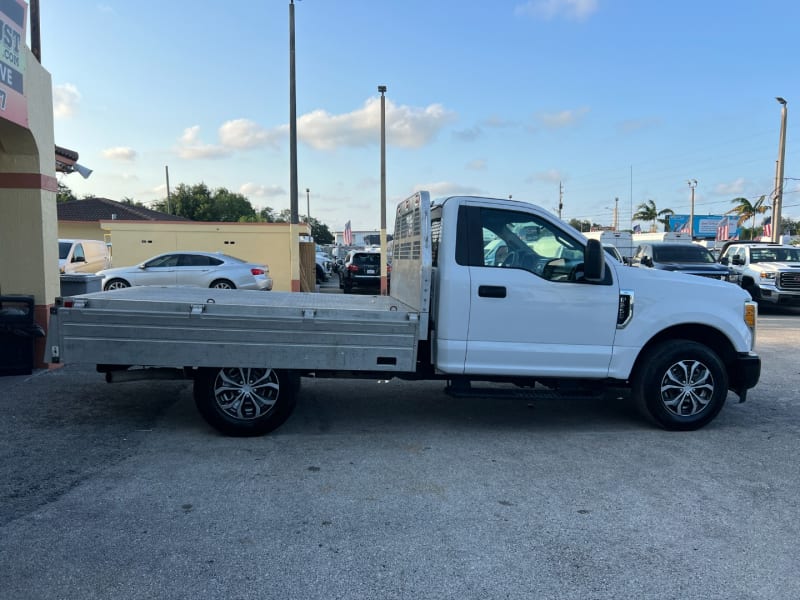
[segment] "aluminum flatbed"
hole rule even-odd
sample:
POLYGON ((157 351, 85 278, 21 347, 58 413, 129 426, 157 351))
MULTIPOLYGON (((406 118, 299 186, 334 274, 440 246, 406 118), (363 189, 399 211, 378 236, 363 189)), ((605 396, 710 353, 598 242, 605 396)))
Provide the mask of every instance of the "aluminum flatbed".
POLYGON ((266 367, 282 369, 402 372, 415 370, 420 320, 420 312, 392 296, 368 296, 310 293, 269 292, 178 287, 134 287, 58 299, 51 316, 50 332, 58 332, 57 339, 48 339, 50 358, 56 363, 62 356, 73 362, 113 365, 137 365, 167 367, 266 367))

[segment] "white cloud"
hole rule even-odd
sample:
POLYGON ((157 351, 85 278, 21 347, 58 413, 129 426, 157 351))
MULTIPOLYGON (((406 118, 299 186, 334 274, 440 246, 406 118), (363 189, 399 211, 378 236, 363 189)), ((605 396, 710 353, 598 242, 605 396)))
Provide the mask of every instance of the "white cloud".
POLYGON ((453 132, 453 137, 458 141, 468 142, 472 142, 476 140, 483 135, 482 129, 476 126, 466 129, 453 132))
POLYGON ((530 183, 534 182, 557 183, 566 179, 566 177, 559 171, 555 169, 548 169, 550 170, 535 173, 526 179, 526 182, 530 183))
POLYGON ((277 148, 279 143, 279 130, 268 131, 249 119, 238 119, 225 122, 219 129, 219 138, 222 145, 228 148, 239 149, 248 149, 257 148, 266 145, 270 145, 277 148))
POLYGON ((476 159, 469 161, 466 165, 466 169, 472 171, 483 171, 487 169, 487 161, 484 159, 476 159))
MULTIPOLYGON (((318 150, 332 150, 344 147, 361 147, 380 144, 380 99, 370 97, 362 107, 349 113, 333 115, 321 109, 316 110, 299 117, 297 123, 298 140, 318 150)), ((288 124, 267 130, 249 119, 235 119, 223 123, 218 132, 219 144, 205 144, 200 139, 200 127, 196 125, 185 129, 176 146, 176 151, 182 158, 191 159, 219 158, 229 156, 233 150, 249 150, 267 145, 277 149, 283 139, 287 138, 288 124)), ((418 148, 428 143, 448 123, 455 119, 455 114, 439 104, 432 104, 423 108, 396 105, 387 100, 386 105, 386 143, 397 147, 418 148)))
POLYGON ((199 140, 200 126, 193 126, 185 129, 181 137, 179 138, 176 150, 179 156, 186 159, 211 159, 227 157, 230 153, 229 150, 223 146, 206 144, 199 140))
POLYGON ((589 108, 585 107, 575 110, 565 110, 554 113, 541 113, 536 116, 537 120, 546 128, 551 129, 557 129, 567 127, 573 125, 589 112, 589 108))
POLYGON ((239 193, 247 197, 253 197, 266 198, 284 196, 288 195, 283 187, 276 185, 266 186, 268 185, 260 185, 252 182, 248 182, 240 186, 239 193))
POLYGON ((557 18, 562 16, 567 19, 574 20, 585 20, 598 9, 598 0, 531 0, 515 7, 515 14, 523 16, 529 16, 549 20, 557 18))
MULTIPOLYGON (((298 118, 298 138, 315 149, 330 150, 342 147, 362 147, 380 143, 380 100, 376 98, 369 98, 362 107, 351 112, 339 115, 333 115, 321 109, 313 111, 298 118)), ((453 120, 456 116, 439 104, 433 104, 423 108, 404 106, 398 106, 386 100, 386 140, 388 144, 400 147, 417 148, 429 142, 445 124, 453 120)))
POLYGON ((133 149, 129 147, 113 147, 102 150, 102 156, 107 159, 128 162, 132 162, 137 157, 137 152, 133 149))
POLYGON ((79 104, 81 99, 81 95, 76 86, 69 83, 58 85, 53 87, 53 115, 57 119, 71 118, 77 114, 79 104))
POLYGON ((422 184, 414 186, 414 192, 421 191, 428 191, 432 197, 441 197, 459 195, 480 195, 484 193, 478 188, 472 187, 450 182, 430 182, 432 183, 422 184))
POLYGON ((746 183, 745 178, 738 178, 731 182, 717 184, 714 189, 715 194, 724 195, 736 195, 740 196, 744 194, 746 183))

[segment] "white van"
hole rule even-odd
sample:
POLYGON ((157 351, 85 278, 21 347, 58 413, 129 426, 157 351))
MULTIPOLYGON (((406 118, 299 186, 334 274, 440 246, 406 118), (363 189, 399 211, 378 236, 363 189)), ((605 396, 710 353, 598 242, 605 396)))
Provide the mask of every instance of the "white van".
POLYGON ((614 231, 605 230, 601 231, 596 231, 582 232, 589 239, 595 239, 601 242, 602 245, 610 245, 615 246, 625 262, 629 261, 634 254, 635 248, 631 233, 624 231, 614 231))
POLYGON ((111 257, 107 246, 104 241, 85 239, 58 239, 59 253, 59 273, 96 273, 111 266, 111 257))

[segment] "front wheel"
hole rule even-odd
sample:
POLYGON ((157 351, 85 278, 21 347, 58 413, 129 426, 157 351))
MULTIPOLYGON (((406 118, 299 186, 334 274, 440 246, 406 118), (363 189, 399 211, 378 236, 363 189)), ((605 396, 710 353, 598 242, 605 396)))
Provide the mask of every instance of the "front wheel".
POLYGON ((124 289, 130 287, 130 285, 126 280, 116 278, 109 281, 105 286, 104 290, 107 291, 119 289, 124 289))
POLYGON ((702 428, 714 419, 722 408, 727 398, 728 378, 724 365, 715 352, 703 344, 688 340, 669 340, 651 348, 639 363, 639 370, 632 380, 632 394, 643 413, 658 425, 666 430, 687 431, 702 428))
POLYGON ((299 376, 286 371, 267 368, 208 368, 199 370, 194 382, 194 399, 199 412, 208 424, 224 434, 234 436, 253 436, 262 435, 275 429, 286 421, 294 409, 299 382, 299 376))

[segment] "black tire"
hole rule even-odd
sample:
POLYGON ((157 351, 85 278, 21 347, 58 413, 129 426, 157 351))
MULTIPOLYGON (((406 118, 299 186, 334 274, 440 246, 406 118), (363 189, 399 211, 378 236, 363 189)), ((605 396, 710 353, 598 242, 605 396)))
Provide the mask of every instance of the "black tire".
POLYGON ((214 280, 210 285, 209 288, 220 289, 237 289, 234 283, 228 280, 224 279, 214 280))
POLYGON ((263 435, 275 429, 285 422, 294 410, 299 384, 299 376, 288 371, 265 368, 208 368, 198 371, 194 383, 194 399, 198 410, 207 423, 225 435, 241 437, 263 435))
POLYGON ((760 294, 760 290, 753 282, 749 281, 744 283, 742 287, 749 293, 753 301, 758 302, 761 298, 760 294))
POLYGON ((702 428, 714 419, 725 404, 728 390, 728 376, 724 365, 716 353, 705 345, 689 340, 668 340, 651 348, 639 363, 640 368, 632 380, 632 395, 643 414, 663 429, 675 431, 688 431, 702 428))
POLYGON ((108 281, 104 287, 104 291, 107 291, 117 289, 122 289, 130 287, 129 282, 119 278, 115 278, 108 281))
POLYGON ((353 290, 353 289, 352 285, 344 284, 342 288, 344 294, 351 294, 353 290))
POLYGON ((316 263, 315 267, 316 279, 316 283, 319 284, 323 283, 326 281, 326 277, 324 271, 320 265, 316 263))

